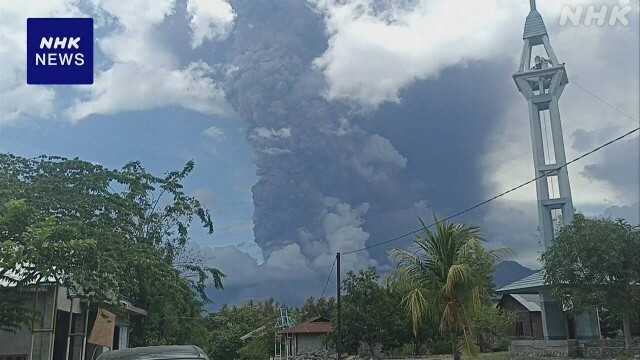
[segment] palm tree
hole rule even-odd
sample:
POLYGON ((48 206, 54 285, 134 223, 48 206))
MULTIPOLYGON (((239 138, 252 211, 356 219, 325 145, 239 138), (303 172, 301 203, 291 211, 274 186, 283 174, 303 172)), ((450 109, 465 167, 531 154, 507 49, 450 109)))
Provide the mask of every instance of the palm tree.
POLYGON ((430 317, 434 321, 439 324, 439 329, 442 334, 450 336, 454 344, 454 359, 459 360, 462 352, 472 358, 476 358, 479 351, 475 341, 473 325, 474 316, 481 307, 482 302, 489 298, 490 278, 494 262, 509 251, 505 249, 485 250, 480 244, 483 240, 477 226, 436 221, 435 231, 431 231, 420 218, 423 229, 414 239, 415 252, 401 249, 392 249, 392 254, 397 265, 396 273, 405 284, 406 291, 402 301, 411 316, 414 333, 418 331, 421 323, 430 317))

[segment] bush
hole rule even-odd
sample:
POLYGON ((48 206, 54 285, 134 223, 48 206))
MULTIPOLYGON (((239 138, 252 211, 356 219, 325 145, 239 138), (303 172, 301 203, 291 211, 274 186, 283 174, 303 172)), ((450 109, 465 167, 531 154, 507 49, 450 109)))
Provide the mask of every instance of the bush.
POLYGON ((395 349, 390 353, 395 357, 409 357, 413 355, 413 344, 411 343, 406 343, 401 346, 401 347, 395 349))
POLYGON ((508 338, 501 338, 499 344, 499 351, 508 351, 509 349, 510 343, 510 339, 508 338))
POLYGON ((431 344, 430 348, 430 352, 433 354, 452 354, 453 350, 452 343, 448 341, 438 340, 440 341, 435 341, 431 344))

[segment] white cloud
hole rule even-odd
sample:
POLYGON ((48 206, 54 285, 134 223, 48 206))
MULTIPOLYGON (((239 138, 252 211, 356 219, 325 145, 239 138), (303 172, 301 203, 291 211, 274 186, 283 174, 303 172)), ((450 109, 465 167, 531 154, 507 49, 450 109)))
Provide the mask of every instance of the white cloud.
POLYGON ((275 147, 267 147, 269 148, 262 149, 261 152, 262 152, 269 155, 277 155, 288 154, 292 152, 288 149, 284 149, 275 147))
MULTIPOLYGON (((382 2, 371 0, 309 0, 324 18, 329 41, 327 50, 313 62, 316 68, 322 71, 329 84, 325 95, 331 99, 339 99, 357 103, 366 107, 374 107, 386 101, 399 102, 401 90, 417 80, 437 77, 442 70, 471 61, 505 58, 518 58, 522 40, 521 36, 525 18, 530 8, 527 1, 489 0, 420 0, 405 2, 394 1, 382 2)), ((579 4, 596 5, 593 0, 569 0, 561 4, 551 0, 540 0, 537 5, 549 29, 556 29, 564 5, 574 6, 579 4)), ((577 52, 585 55, 599 51, 591 35, 586 42, 575 41, 567 45, 576 48, 577 52), (587 42, 591 46, 581 46, 587 42)), ((583 25, 582 34, 599 32, 603 27, 592 26, 586 33, 583 25)), ((633 22, 623 30, 637 32, 633 22)), ((620 0, 621 5, 629 4, 629 0, 620 0)), ((633 8, 637 14, 638 6, 636 1, 633 8)), ((596 2, 610 5, 610 1, 600 1, 596 2)), ((604 60, 603 65, 611 63, 604 60)))
POLYGON ((271 253, 271 255, 266 259, 265 264, 268 267, 296 274, 292 277, 308 276, 312 274, 312 271, 309 266, 310 265, 307 260, 303 255, 298 244, 289 244, 282 248, 271 253))
MULTIPOLYGON (((320 255, 313 260, 314 267, 320 271, 325 271, 327 266, 331 264, 336 253, 343 253, 360 249, 366 246, 366 243, 370 235, 362 227, 364 223, 364 217, 369 209, 369 203, 364 203, 355 208, 335 198, 327 197, 325 201, 326 210, 323 215, 323 229, 325 233, 327 248, 326 252, 320 255)), ((357 270, 372 266, 378 266, 377 260, 371 259, 367 251, 359 251, 343 258, 342 268, 346 271, 351 270, 357 270)))
POLYGON ((250 138, 255 140, 260 139, 272 140, 273 139, 287 138, 291 136, 291 131, 290 127, 285 127, 278 129, 272 129, 261 127, 257 127, 259 128, 254 129, 252 135, 251 133, 250 138))
POLYGON ((38 85, 26 85, 26 18, 31 17, 76 17, 82 15, 77 6, 77 1, 54 0, 37 2, 24 0, 1 0, 0 5, 0 56, 0 125, 4 126, 16 123, 22 119, 36 117, 54 117, 54 104, 56 97, 54 87, 38 85))
POLYGON ((211 189, 207 188, 199 188, 194 191, 193 195, 197 200, 206 205, 210 205, 216 202, 217 197, 213 191, 211 189))
POLYGON ((216 141, 220 141, 225 139, 225 134, 223 130, 217 127, 213 126, 208 128, 203 131, 203 134, 209 138, 216 141))
POLYGON ((190 26, 192 30, 192 47, 195 48, 203 44, 205 40, 223 39, 227 36, 233 25, 236 15, 231 6, 226 0, 187 0, 187 11, 190 17, 190 26))
POLYGON ((93 85, 89 87, 81 87, 82 91, 88 93, 90 99, 77 101, 65 112, 71 120, 77 121, 93 114, 111 114, 122 111, 133 111, 175 105, 207 114, 222 113, 227 111, 223 90, 208 76, 211 72, 210 67, 203 62, 195 62, 183 69, 157 68, 145 65, 128 62, 129 63, 115 63, 111 68, 99 73, 93 85))
POLYGON ((371 0, 314 0, 315 5, 324 16, 327 31, 330 36, 328 48, 323 55, 315 60, 315 66, 323 72, 329 83, 327 94, 328 98, 351 100, 366 106, 375 106, 385 101, 399 101, 399 91, 416 80, 434 77, 445 68, 471 60, 489 59, 500 55, 504 46, 502 41, 508 38, 503 29, 513 22, 511 9, 521 8, 520 4, 495 0, 452 0, 420 1, 410 8, 391 6, 381 11, 374 7, 380 4, 371 0))
POLYGON ((57 117, 61 112, 74 122, 94 114, 111 114, 123 111, 136 111, 168 106, 178 106, 208 114, 229 113, 223 91, 215 81, 212 69, 202 61, 181 58, 184 54, 171 53, 169 41, 157 30, 165 25, 167 18, 175 14, 177 5, 186 6, 193 31, 194 43, 224 38, 221 31, 228 32, 232 25, 234 13, 229 4, 221 0, 211 2, 164 0, 155 1, 145 0, 122 1, 118 0, 89 0, 92 7, 91 13, 83 14, 80 10, 80 0, 58 0, 44 1, 22 0, 3 0, 0 4, 0 40, 2 44, 0 51, 0 120, 3 124, 16 123, 27 117, 57 117), (78 94, 69 108, 62 110, 57 102, 61 90, 67 91, 70 87, 27 86, 25 57, 26 49, 26 17, 73 17, 90 16, 95 18, 97 51, 95 55, 96 69, 94 85, 71 87, 78 94))
POLYGON ((26 117, 37 117, 42 118, 50 116, 53 117, 53 103, 55 99, 55 91, 47 87, 37 87, 24 84, 4 91, 0 91, 0 126, 10 125, 26 117))

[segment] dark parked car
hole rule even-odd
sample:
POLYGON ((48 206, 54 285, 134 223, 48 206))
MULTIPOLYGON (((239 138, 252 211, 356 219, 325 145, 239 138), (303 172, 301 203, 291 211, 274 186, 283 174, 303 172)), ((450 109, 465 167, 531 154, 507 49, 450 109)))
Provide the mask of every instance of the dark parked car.
POLYGON ((100 355, 96 360, 210 360, 204 352, 204 351, 196 346, 156 346, 152 347, 133 348, 106 352, 100 355))

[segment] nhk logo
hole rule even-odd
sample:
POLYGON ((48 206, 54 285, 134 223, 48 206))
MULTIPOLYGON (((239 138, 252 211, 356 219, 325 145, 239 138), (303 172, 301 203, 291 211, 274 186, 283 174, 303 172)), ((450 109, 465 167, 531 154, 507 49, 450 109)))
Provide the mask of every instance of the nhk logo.
POLYGON ((27 84, 93 84, 93 20, 89 18, 28 18, 27 23, 27 84))
MULTIPOLYGON (((36 65, 49 65, 53 66, 60 65, 71 65, 72 61, 74 65, 79 66, 84 65, 84 54, 80 53, 68 54, 70 53, 59 53, 51 52, 47 53, 44 52, 40 53, 36 53, 36 65)), ((51 37, 47 38, 43 37, 40 44, 40 49, 58 49, 58 47, 65 50, 65 45, 67 45, 66 49, 79 49, 78 43, 81 38, 79 37, 66 39, 66 37, 60 38, 56 37, 55 40, 51 37), (68 39, 68 45, 66 44, 68 39)))
POLYGON ((561 26, 568 25, 569 21, 574 26, 582 25, 589 26, 595 22, 598 26, 602 26, 606 24, 610 26, 616 26, 618 23, 624 26, 628 26, 630 22, 628 16, 633 10, 632 6, 628 4, 624 6, 618 5, 614 5, 610 7, 606 5, 601 5, 597 7, 594 5, 590 5, 586 6, 582 5, 572 6, 566 5, 563 7, 559 22, 561 26))

